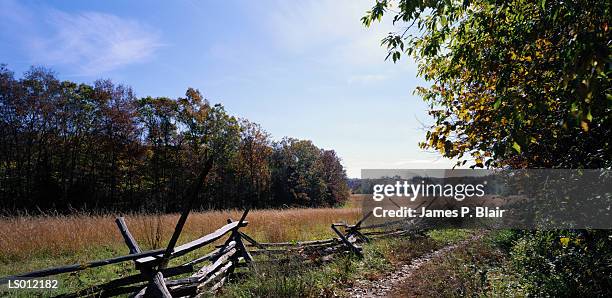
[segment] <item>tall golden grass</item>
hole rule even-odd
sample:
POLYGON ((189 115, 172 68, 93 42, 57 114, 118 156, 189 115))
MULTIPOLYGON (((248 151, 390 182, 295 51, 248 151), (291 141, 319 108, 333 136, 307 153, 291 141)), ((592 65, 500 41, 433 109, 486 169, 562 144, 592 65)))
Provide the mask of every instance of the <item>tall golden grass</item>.
MULTIPOLYGON (((5 265, 42 257, 48 258, 77 255, 84 250, 100 249, 100 247, 123 248, 124 243, 115 223, 115 215, 100 215, 77 214, 64 216, 25 216, 0 218, 0 262, 5 265)), ((250 212, 247 218, 249 225, 242 230, 257 240, 263 242, 272 242, 315 239, 333 236, 329 226, 333 222, 343 221, 354 222, 360 218, 360 208, 322 208, 314 209, 255 210, 250 212)), ((164 247, 170 237, 180 214, 155 215, 147 214, 129 214, 125 216, 129 229, 141 246, 145 249, 164 247)), ((225 224, 228 218, 236 220, 242 215, 242 210, 193 212, 188 219, 179 242, 182 243, 212 232, 225 224)))

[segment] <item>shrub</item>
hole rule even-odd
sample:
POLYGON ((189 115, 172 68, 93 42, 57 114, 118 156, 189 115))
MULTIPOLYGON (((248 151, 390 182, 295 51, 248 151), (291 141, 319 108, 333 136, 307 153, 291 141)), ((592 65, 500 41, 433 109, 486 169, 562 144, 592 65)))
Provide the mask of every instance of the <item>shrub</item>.
POLYGON ((598 296, 610 296, 612 292, 612 242, 610 230, 570 231, 562 230, 560 231, 539 231, 525 234, 521 239, 517 241, 511 252, 513 266, 521 276, 525 287, 532 294, 538 296, 575 296, 579 295, 598 296))

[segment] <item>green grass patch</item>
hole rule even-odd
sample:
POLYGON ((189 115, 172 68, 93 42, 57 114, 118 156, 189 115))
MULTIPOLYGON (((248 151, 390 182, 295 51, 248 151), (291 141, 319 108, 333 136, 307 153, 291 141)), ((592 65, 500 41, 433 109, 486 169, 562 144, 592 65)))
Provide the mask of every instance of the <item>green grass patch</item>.
MULTIPOLYGON (((427 237, 400 237, 377 239, 368 244, 363 245, 364 258, 360 259, 350 254, 341 254, 335 257, 333 261, 323 264, 305 264, 289 256, 285 256, 275 263, 259 263, 256 271, 246 270, 239 280, 235 278, 222 289, 221 295, 227 297, 285 297, 289 296, 306 297, 345 295, 344 289, 358 279, 374 280, 382 277, 384 273, 393 270, 399 265, 451 243, 470 237, 474 233, 467 230, 448 230, 430 231, 427 237)), ((8 293, 19 297, 38 296, 42 293, 47 296, 71 293, 118 278, 138 273, 131 262, 88 269, 82 271, 54 276, 60 281, 60 288, 52 291, 12 291, 8 293)), ((126 254, 126 247, 106 246, 90 250, 82 251, 79 255, 55 256, 38 255, 16 268, 14 262, 5 262, 0 265, 0 276, 8 275, 17 271, 22 272, 79 262, 101 259, 126 254)), ((201 250, 172 260, 171 266, 183 263, 207 252, 201 250)))
POLYGON ((431 230, 426 233, 427 236, 436 241, 444 243, 449 244, 455 243, 468 238, 475 234, 476 232, 475 230, 463 229, 438 229, 436 230, 431 230))
POLYGON ((338 255, 330 262, 326 264, 305 264, 288 256, 274 264, 257 265, 257 271, 249 271, 241 280, 235 280, 224 287, 220 295, 224 297, 309 297, 332 296, 347 296, 345 289, 351 286, 358 279, 376 280, 382 278, 387 273, 394 270, 400 265, 409 262, 413 259, 452 243, 470 237, 474 232, 463 230, 445 230, 432 233, 435 237, 398 237, 377 239, 363 246, 364 257, 360 259, 350 254, 338 255))

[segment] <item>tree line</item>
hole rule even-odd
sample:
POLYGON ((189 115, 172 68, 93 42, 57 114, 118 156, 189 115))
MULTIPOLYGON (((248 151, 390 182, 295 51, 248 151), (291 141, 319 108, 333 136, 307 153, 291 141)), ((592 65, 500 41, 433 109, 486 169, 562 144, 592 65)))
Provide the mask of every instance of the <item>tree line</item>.
POLYGON ((1 209, 12 211, 18 210, 39 211, 55 210, 138 211, 172 212, 178 210, 189 188, 198 178, 197 174, 203 166, 210 166, 196 207, 201 209, 301 206, 313 207, 339 205, 349 197, 346 173, 336 152, 316 147, 311 141, 288 138, 276 141, 258 124, 229 115, 221 104, 210 104, 198 90, 189 88, 181 98, 153 97, 138 98, 130 87, 104 79, 88 84, 59 80, 53 71, 40 67, 33 67, 19 79, 4 65, 0 65, 0 189, 1 209))

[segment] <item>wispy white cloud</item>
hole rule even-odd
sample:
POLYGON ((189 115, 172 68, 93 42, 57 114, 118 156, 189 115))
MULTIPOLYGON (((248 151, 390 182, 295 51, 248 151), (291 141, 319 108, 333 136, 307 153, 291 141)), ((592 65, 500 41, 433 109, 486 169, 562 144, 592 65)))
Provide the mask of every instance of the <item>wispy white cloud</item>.
POLYGON ((97 75, 117 69, 123 66, 147 61, 153 57, 162 44, 159 33, 149 26, 136 20, 125 18, 110 14, 91 11, 70 13, 42 6, 34 7, 28 7, 13 1, 8 1, 3 4, 12 10, 6 10, 0 15, 13 16, 2 21, 2 26, 24 28, 22 31, 16 30, 12 33, 19 44, 14 46, 21 46, 23 51, 29 55, 32 64, 40 64, 54 66, 62 66, 80 75, 97 75))
POLYGON ((274 5, 276 9, 267 11, 267 17, 264 19, 268 27, 268 31, 275 35, 276 41, 283 47, 296 52, 300 52, 323 46, 326 47, 333 43, 352 38, 359 30, 360 14, 364 13, 363 7, 364 1, 353 1, 340 0, 336 1, 277 1, 274 5))
POLYGON ((308 52, 319 49, 325 49, 326 53, 331 53, 330 49, 343 52, 343 56, 349 58, 355 57, 372 56, 371 54, 378 53, 379 57, 370 57, 380 62, 380 56, 385 54, 384 49, 379 47, 380 39, 391 29, 386 22, 368 29, 362 25, 360 19, 373 4, 371 0, 341 0, 329 1, 311 0, 309 1, 279 1, 274 5, 276 9, 267 11, 267 16, 264 20, 269 32, 274 35, 275 41, 282 47, 296 53, 308 52))
MULTIPOLYGON (((331 68, 343 67, 352 69, 378 67, 384 64, 384 60, 387 54, 386 48, 381 45, 381 40, 390 33, 401 29, 393 27, 391 20, 386 16, 383 22, 375 22, 371 27, 367 28, 361 23, 361 18, 373 6, 374 2, 370 0, 336 0, 332 1, 310 0, 303 1, 283 1, 275 2, 275 9, 262 12, 266 17, 262 18, 265 28, 277 46, 292 54, 311 57, 315 57, 321 65, 327 65, 331 68)), ((401 69, 416 73, 416 66, 413 61, 405 60, 392 68, 388 67, 386 71, 396 71, 401 69)), ((349 77, 347 81, 357 82, 361 80, 349 77)))
POLYGON ((67 64, 75 67, 84 74, 94 74, 103 73, 126 65, 145 61, 151 58, 157 49, 162 45, 157 34, 150 28, 134 20, 125 19, 109 14, 94 12, 87 12, 71 14, 55 10, 49 13, 47 21, 53 31, 51 37, 33 37, 30 42, 33 58, 43 63, 54 64, 67 64))

